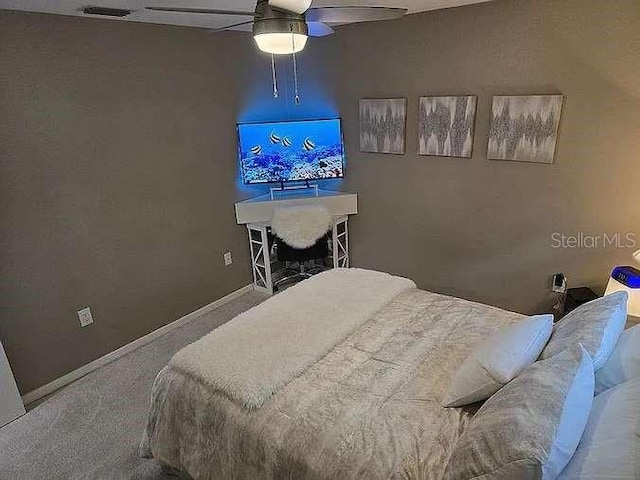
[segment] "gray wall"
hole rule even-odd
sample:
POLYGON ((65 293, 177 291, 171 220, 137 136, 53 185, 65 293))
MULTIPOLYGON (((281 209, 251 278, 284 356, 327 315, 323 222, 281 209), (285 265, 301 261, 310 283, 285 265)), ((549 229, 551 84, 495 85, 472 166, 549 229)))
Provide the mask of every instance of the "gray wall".
POLYGON ((420 287, 526 312, 549 309, 548 276, 563 270, 573 283, 603 288, 610 266, 628 262, 631 250, 614 248, 560 250, 551 248, 551 234, 635 232, 640 242, 640 134, 640 34, 637 1, 503 1, 412 16, 396 22, 342 27, 334 37, 312 40, 300 60, 302 106, 292 107, 289 61, 279 60, 281 98, 271 99, 268 60, 256 52, 249 37, 239 34, 210 35, 199 30, 29 14, 0 13, 0 169, 0 213, 3 223, 0 259, 0 332, 23 394, 251 281, 244 230, 234 224, 232 202, 262 192, 237 183, 234 122, 342 115, 348 157, 345 181, 331 186, 360 193, 360 214, 350 222, 353 265, 381 269, 415 278, 420 287), (566 97, 555 164, 550 166, 486 160, 486 142, 492 94, 565 93, 566 97), (416 107, 421 94, 476 94, 479 98, 473 159, 417 157, 416 107), (358 153, 358 98, 408 96, 407 155, 385 155, 358 153), (90 304, 97 323, 80 330, 74 311, 90 304), (235 265, 225 269, 220 255, 231 248, 235 265))
POLYGON ((500 1, 418 15, 382 25, 362 25, 346 27, 330 42, 335 54, 333 85, 344 123, 348 160, 344 189, 359 192, 360 213, 350 223, 354 264, 388 271, 414 278, 420 287, 524 312, 544 311, 550 307, 549 278, 554 272, 566 272, 572 285, 586 284, 602 290, 613 265, 630 263, 633 250, 617 248, 577 249, 551 249, 553 232, 572 234, 634 233, 640 249, 640 20, 638 1, 561 0, 500 1), (492 95, 562 93, 566 96, 554 166, 486 160, 487 140, 492 95), (472 94, 479 96, 473 159, 418 157, 416 127, 420 95, 472 94), (358 151, 358 99, 364 97, 408 97, 407 154, 403 156, 366 154, 358 151))
POLYGON ((235 129, 237 105, 233 76, 229 74, 236 44, 226 35, 213 42, 211 35, 199 30, 54 16, 0 12, 0 216, 2 223, 0 262, 0 334, 22 393, 28 392, 248 283, 251 277, 244 228, 236 225, 232 203, 236 200, 235 129), (81 330, 75 311, 89 304, 96 323, 81 330), (221 254, 231 249, 235 264, 225 268, 221 254))

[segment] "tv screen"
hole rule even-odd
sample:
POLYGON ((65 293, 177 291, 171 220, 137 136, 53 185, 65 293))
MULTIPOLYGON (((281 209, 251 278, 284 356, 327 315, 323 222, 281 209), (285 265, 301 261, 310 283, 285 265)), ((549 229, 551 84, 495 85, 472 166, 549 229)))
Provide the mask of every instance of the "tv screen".
POLYGON ((336 178, 343 178, 344 154, 340 119, 238 124, 239 153, 244 184, 314 180, 336 178))

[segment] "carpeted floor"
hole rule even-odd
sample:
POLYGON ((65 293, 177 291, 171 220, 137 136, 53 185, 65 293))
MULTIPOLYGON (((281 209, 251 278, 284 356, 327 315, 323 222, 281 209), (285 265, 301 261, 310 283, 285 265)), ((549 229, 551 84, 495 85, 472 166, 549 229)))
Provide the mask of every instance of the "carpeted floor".
POLYGON ((138 446, 145 423, 151 385, 158 371, 165 366, 176 351, 265 299, 266 295, 251 292, 205 315, 100 369, 55 393, 23 417, 0 429, 0 480, 108 479, 121 480, 131 479, 142 480, 177 479, 162 472, 160 466, 153 460, 146 460, 138 457, 138 446))

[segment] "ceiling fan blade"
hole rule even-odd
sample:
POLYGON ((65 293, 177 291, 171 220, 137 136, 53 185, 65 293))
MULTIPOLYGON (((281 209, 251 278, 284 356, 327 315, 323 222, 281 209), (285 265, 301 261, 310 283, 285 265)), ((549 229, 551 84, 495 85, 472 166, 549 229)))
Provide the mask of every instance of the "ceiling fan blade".
POLYGON ((308 35, 312 37, 322 37, 330 35, 336 32, 328 25, 324 23, 320 22, 307 22, 308 31, 308 35))
POLYGON ((270 7, 294 13, 299 15, 302 14, 308 10, 311 4, 311 0, 269 0, 268 3, 270 7))
POLYGON ((189 7, 174 7, 152 6, 147 6, 146 9, 153 11, 187 13, 210 14, 222 15, 254 16, 254 12, 236 11, 230 10, 212 9, 189 7))
MULTIPOLYGON (((254 22, 252 19, 251 21, 247 21, 234 24, 227 26, 209 30, 209 33, 214 33, 222 31, 231 30, 236 28, 237 27, 248 25, 252 25, 254 22)), ((242 30, 244 31, 246 29, 239 29, 237 30, 242 30)), ((249 31, 251 30, 247 30, 245 31, 249 31)))
POLYGON ((345 7, 337 6, 335 7, 324 7, 312 8, 307 11, 305 17, 307 21, 312 22, 334 23, 339 24, 389 20, 400 18, 409 11, 405 8, 385 7, 345 7))
POLYGON ((230 27, 226 27, 226 30, 230 31, 245 32, 252 33, 253 29, 253 24, 254 22, 244 24, 234 25, 230 27))

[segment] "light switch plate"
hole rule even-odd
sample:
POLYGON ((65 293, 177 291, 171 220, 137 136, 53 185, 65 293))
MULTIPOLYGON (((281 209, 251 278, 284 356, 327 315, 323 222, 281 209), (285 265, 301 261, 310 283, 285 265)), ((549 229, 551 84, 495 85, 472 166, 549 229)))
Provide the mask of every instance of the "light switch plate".
POLYGON ((226 252, 224 255, 224 260, 225 266, 228 266, 232 264, 232 256, 231 252, 226 252))
POLYGON ((81 327, 85 327, 93 323, 93 318, 89 307, 85 307, 87 308, 82 309, 77 312, 78 318, 79 318, 81 327))

